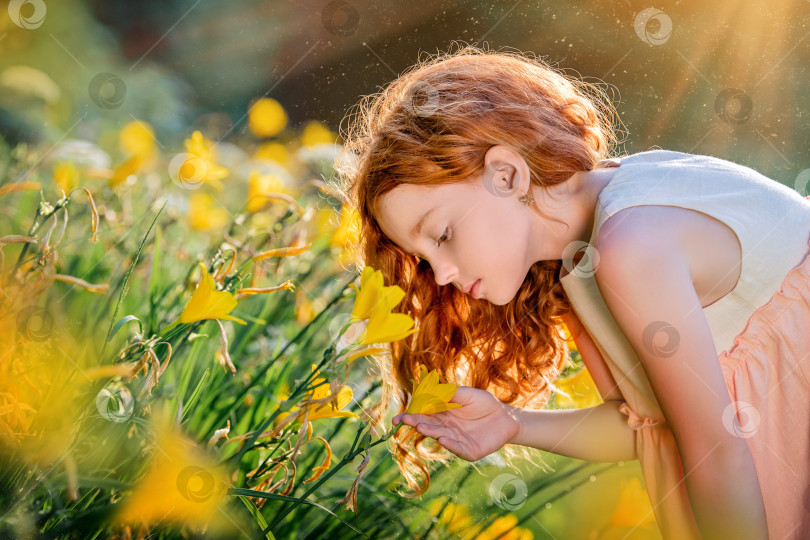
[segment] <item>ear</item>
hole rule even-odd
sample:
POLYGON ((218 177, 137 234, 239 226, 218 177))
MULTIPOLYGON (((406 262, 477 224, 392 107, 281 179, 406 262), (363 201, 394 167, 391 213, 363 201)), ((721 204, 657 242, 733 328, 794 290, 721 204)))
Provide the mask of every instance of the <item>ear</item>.
POLYGON ((483 187, 491 194, 501 197, 519 197, 528 192, 530 185, 530 173, 528 165, 518 151, 506 145, 495 145, 488 150, 484 159, 484 170, 482 180, 483 187))

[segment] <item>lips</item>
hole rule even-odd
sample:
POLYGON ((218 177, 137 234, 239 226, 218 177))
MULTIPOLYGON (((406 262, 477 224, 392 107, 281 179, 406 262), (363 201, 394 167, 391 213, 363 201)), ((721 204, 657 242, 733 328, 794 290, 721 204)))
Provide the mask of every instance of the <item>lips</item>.
POLYGON ((477 284, 480 282, 480 279, 478 279, 471 284, 467 290, 467 294, 471 294, 474 289, 476 289, 477 284))

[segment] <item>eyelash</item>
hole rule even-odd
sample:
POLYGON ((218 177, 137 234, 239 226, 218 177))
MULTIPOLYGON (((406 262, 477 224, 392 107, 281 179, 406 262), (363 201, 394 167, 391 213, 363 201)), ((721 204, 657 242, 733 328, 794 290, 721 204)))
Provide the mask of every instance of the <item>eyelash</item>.
MULTIPOLYGON (((443 233, 439 238, 437 242, 437 247, 440 247, 442 243, 446 242, 449 238, 448 237, 449 226, 447 229, 446 227, 443 233)), ((418 257, 418 261, 420 265, 423 262, 427 262, 424 258, 418 257)))
POLYGON ((447 241, 447 239, 449 228, 445 228, 444 232, 440 238, 439 236, 439 239, 437 243, 437 247, 440 247, 443 242, 447 241), (441 239, 445 238, 444 239, 444 240, 441 239))

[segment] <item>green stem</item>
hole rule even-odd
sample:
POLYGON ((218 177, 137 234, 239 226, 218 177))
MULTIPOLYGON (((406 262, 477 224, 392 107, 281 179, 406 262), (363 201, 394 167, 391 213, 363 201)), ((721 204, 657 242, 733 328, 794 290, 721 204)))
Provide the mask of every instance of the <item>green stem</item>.
POLYGON ((365 451, 370 451, 370 449, 388 440, 404 424, 400 422, 386 435, 368 446, 368 448, 354 448, 360 433, 363 430, 359 430, 352 445, 352 450, 332 469, 328 471, 300 497, 288 508, 278 515, 263 533, 264 535, 272 529, 297 506, 322 484, 344 466, 352 461, 356 456, 365 451))

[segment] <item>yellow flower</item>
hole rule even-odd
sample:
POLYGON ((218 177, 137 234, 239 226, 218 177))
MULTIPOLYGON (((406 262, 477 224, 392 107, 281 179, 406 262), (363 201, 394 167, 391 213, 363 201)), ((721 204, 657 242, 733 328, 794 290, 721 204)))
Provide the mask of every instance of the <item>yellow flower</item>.
POLYGON ((575 375, 567 377, 563 379, 558 379, 554 384, 562 392, 557 392, 556 397, 556 405, 562 408, 589 408, 602 403, 603 401, 594 382, 587 369, 583 366, 575 375))
POLYGON ((368 345, 393 342, 400 340, 416 332, 417 328, 413 328, 414 322, 410 315, 399 313, 390 313, 386 308, 382 307, 375 308, 366 325, 363 333, 360 339, 359 343, 363 345, 368 345))
POLYGON ((144 477, 138 482, 115 515, 115 521, 120 524, 136 524, 148 527, 164 521, 180 525, 189 525, 202 528, 207 526, 215 528, 228 527, 220 511, 226 500, 228 482, 227 473, 200 447, 192 440, 184 436, 168 424, 160 424, 155 437, 155 446, 148 469, 144 477))
POLYGON ((56 165, 53 175, 53 179, 58 189, 62 190, 66 193, 78 185, 79 175, 76 167, 74 163, 69 161, 63 161, 56 165))
POLYGON ((305 127, 301 136, 301 142, 303 146, 309 146, 326 143, 337 143, 338 136, 322 123, 314 120, 308 122, 305 127))
POLYGON ((361 220, 358 211, 347 205, 343 205, 341 209, 340 220, 338 227, 330 241, 330 245, 337 247, 350 247, 358 242, 361 220))
POLYGON ((190 226, 195 230, 205 231, 215 229, 223 229, 230 220, 230 216, 226 210, 217 204, 214 198, 205 193, 194 192, 189 197, 189 214, 190 226))
POLYGON ((181 179, 194 179, 197 183, 202 182, 209 183, 220 191, 224 187, 221 180, 229 175, 230 171, 216 163, 216 151, 214 143, 206 139, 199 130, 195 130, 190 138, 184 141, 184 145, 188 154, 191 154, 194 159, 188 159, 181 165, 177 174, 181 179))
POLYGON ((119 165, 108 179, 108 183, 110 187, 115 187, 120 185, 129 179, 129 177, 135 175, 141 167, 143 160, 142 156, 138 155, 134 155, 119 165))
POLYGON ((270 200, 263 196, 274 193, 281 193, 293 196, 293 191, 288 188, 276 174, 263 174, 255 170, 250 172, 248 180, 248 193, 246 210, 249 212, 255 212, 261 209, 270 200))
POLYGON ((647 491, 642 486, 640 481, 637 477, 633 477, 628 480, 622 480, 619 499, 616 507, 610 519, 610 525, 616 527, 627 527, 646 526, 654 522, 655 518, 647 491))
POLYGON ((435 516, 441 511, 438 521, 443 525, 448 532, 452 533, 456 536, 467 537, 462 533, 469 529, 473 526, 473 519, 466 506, 450 502, 445 503, 446 497, 441 497, 434 500, 430 508, 430 515, 435 516))
MULTIPOLYGON (((337 407, 330 402, 324 404, 308 405, 307 421, 324 418, 343 417, 351 417, 356 419, 360 416, 350 411, 343 411, 342 409, 350 404, 353 398, 353 391, 350 386, 345 385, 338 391, 337 398, 337 407)), ((330 385, 322 384, 327 380, 322 377, 318 377, 319 373, 316 364, 312 364, 312 369, 315 375, 311 383, 313 386, 320 385, 306 392, 306 399, 322 399, 332 395, 330 385)), ((276 418, 274 422, 276 424, 293 411, 298 410, 299 406, 294 406, 287 412, 281 412, 276 418)), ((286 393, 283 393, 279 400, 286 399, 286 393)), ((303 415, 298 418, 303 419, 303 415)))
POLYGON ((123 152, 130 156, 140 156, 144 161, 148 161, 153 155, 155 151, 155 136, 151 125, 143 121, 135 120, 125 125, 122 129, 119 135, 119 145, 123 152))
POLYGON ((287 123, 288 119, 286 112, 282 106, 277 100, 270 98, 261 98, 250 107, 248 115, 248 121, 250 129, 259 137, 264 138, 274 136, 283 130, 287 123))
POLYGON ((407 314, 389 312, 404 298, 404 291, 396 285, 388 287, 383 285, 382 272, 366 265, 361 273, 359 288, 352 283, 349 287, 357 291, 354 305, 349 320, 354 323, 367 320, 364 330, 359 342, 364 345, 397 341, 417 331, 413 326, 414 320, 407 314))
POLYGON ((475 536, 475 540, 532 540, 534 537, 531 530, 516 526, 518 520, 516 516, 512 514, 498 517, 483 531, 475 536))
POLYGON ((439 383, 439 376, 438 371, 434 369, 428 373, 426 367, 420 364, 420 375, 418 383, 412 379, 413 387, 412 397, 406 411, 407 414, 431 414, 457 408, 463 406, 459 403, 450 403, 450 399, 454 396, 457 390, 457 385, 450 383, 439 383))
POLYGON ((202 263, 199 263, 203 273, 202 278, 178 319, 169 328, 180 323, 188 323, 210 319, 230 320, 245 325, 245 321, 228 314, 237 306, 237 301, 232 293, 225 291, 216 291, 213 278, 208 272, 202 263))
POLYGON ((272 160, 282 165, 286 166, 289 161, 289 152, 286 146, 280 143, 273 141, 269 142, 265 142, 259 146, 253 156, 254 159, 259 159, 272 160))
POLYGON ((374 309, 379 308, 389 310, 396 306, 404 296, 404 291, 398 286, 384 287, 384 279, 381 271, 367 265, 363 269, 360 276, 360 287, 350 283, 349 287, 357 291, 353 308, 350 318, 353 323, 370 318, 374 309))

